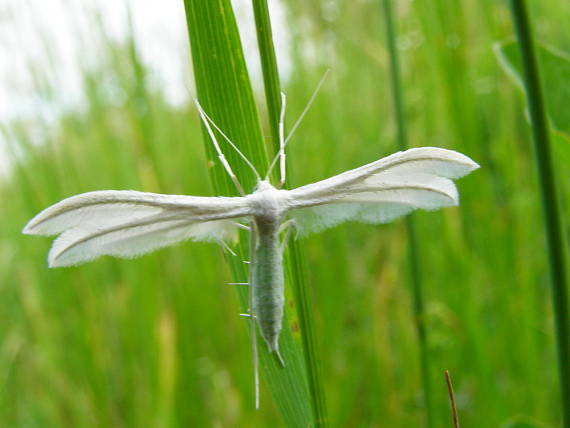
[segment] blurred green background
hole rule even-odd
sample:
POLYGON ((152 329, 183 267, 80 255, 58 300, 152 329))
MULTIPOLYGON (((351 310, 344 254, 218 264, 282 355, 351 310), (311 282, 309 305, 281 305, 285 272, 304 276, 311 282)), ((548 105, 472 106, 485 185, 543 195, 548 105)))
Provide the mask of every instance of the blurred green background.
MULTIPOLYGON (((186 243, 134 260, 103 259, 79 267, 49 270, 45 261, 51 240, 20 235, 23 224, 43 208, 73 194, 100 189, 129 189, 167 193, 212 195, 197 114, 191 102, 173 106, 149 72, 132 37, 120 44, 104 37, 103 25, 95 16, 91 21, 100 51, 97 63, 84 67, 81 82, 86 103, 79 109, 63 109, 56 119, 18 118, 2 123, 1 130, 11 156, 12 171, 0 184, 0 427, 219 427, 282 426, 282 422, 262 384, 262 410, 254 411, 250 352, 246 321, 238 316, 239 306, 221 250, 212 244, 186 243)), ((467 0, 460 2, 398 1, 396 20, 410 142, 414 146, 438 146, 461 151, 480 163, 483 168, 458 182, 462 206, 417 215, 426 302, 426 322, 437 427, 452 426, 443 370, 451 371, 462 427, 517 427, 515 420, 536 421, 532 426, 558 426, 559 404, 552 314, 539 197, 522 95, 499 67, 492 44, 514 36, 505 2, 467 0)), ((380 226, 346 224, 303 240, 320 349, 331 427, 422 427, 423 415, 417 341, 412 316, 405 232, 402 221, 380 226)), ((303 185, 374 160, 397 150, 381 4, 374 1, 283 1, 287 33, 274 36, 288 38, 290 73, 283 78, 290 123, 297 117, 326 68, 333 71, 288 149, 292 186, 303 185)), ((570 50, 570 3, 550 0, 531 4, 537 38, 566 51, 570 50)), ((47 98, 59 88, 48 77, 58 69, 54 60, 51 71, 30 66, 39 97, 47 98)), ((558 164, 564 197, 570 192, 567 164, 558 164)), ((262 118, 266 119, 263 92, 256 93, 262 118)))

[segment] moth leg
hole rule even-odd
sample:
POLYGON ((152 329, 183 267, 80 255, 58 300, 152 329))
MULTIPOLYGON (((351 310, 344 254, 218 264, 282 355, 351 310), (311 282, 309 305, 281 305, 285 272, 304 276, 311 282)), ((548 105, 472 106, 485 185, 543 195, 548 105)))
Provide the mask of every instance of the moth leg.
POLYGON ((286 221, 280 226, 279 232, 285 232, 285 235, 281 243, 281 252, 283 253, 285 249, 293 231, 297 232, 297 225, 295 221, 291 219, 286 221))
POLYGON ((297 224, 295 220, 291 219, 289 219, 281 224, 279 228, 279 233, 281 233, 285 231, 287 233, 291 233, 289 232, 292 228, 293 229, 297 230, 297 224))
POLYGON ((275 354, 277 358, 282 366, 283 367, 287 366, 286 365, 284 360, 280 353, 279 349, 275 349, 275 354))
POLYGON ((248 285, 249 287, 249 282, 232 282, 228 283, 228 285, 248 285))
POLYGON ((238 315, 244 317, 248 318, 252 318, 255 319, 256 317, 250 313, 241 313, 238 315))
POLYGON ((279 122, 278 129, 279 127, 279 141, 280 147, 279 151, 280 173, 280 180, 277 188, 281 188, 284 186, 286 179, 286 157, 285 148, 284 125, 284 121, 286 102, 286 98, 285 94, 281 91, 281 106, 279 122))
MULTIPOLYGON (((235 257, 237 257, 237 253, 231 249, 225 241, 221 240, 219 240, 219 243, 223 250, 228 253, 235 257)), ((241 261, 245 264, 250 264, 250 262, 248 261, 241 261)), ((249 283, 233 283, 237 285, 241 284, 245 285, 249 283)))
POLYGON ((219 240, 219 244, 221 245, 223 250, 235 257, 238 255, 222 240, 219 240))
POLYGON ((251 231, 251 227, 248 226, 238 222, 233 222, 234 225, 238 228, 246 231, 249 232, 251 231))

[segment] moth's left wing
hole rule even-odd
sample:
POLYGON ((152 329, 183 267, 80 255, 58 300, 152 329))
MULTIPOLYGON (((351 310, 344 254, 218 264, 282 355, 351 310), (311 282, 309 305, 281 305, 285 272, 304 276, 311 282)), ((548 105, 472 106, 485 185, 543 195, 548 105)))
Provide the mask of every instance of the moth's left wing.
POLYGON ((130 191, 97 191, 78 195, 65 199, 41 212, 26 225, 23 232, 27 234, 46 235, 60 235, 55 241, 49 253, 48 260, 50 267, 69 266, 85 262, 103 255, 132 258, 184 240, 211 241, 220 241, 233 232, 237 226, 234 219, 247 216, 251 214, 244 197, 200 197, 180 195, 167 195, 130 191))
POLYGON ((301 234, 322 230, 343 222, 352 220, 370 223, 384 223, 417 209, 434 210, 439 208, 458 204, 458 194, 452 179, 460 178, 480 166, 466 156, 454 151, 439 148, 425 147, 411 149, 388 156, 379 160, 321 181, 288 191, 287 196, 287 206, 291 217, 296 221, 301 234))

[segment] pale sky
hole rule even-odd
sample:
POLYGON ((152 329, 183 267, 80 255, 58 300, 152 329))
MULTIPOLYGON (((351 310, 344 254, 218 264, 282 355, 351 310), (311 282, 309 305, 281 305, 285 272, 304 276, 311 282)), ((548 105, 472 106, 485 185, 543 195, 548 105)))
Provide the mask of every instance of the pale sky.
MULTIPOLYGON (((130 6, 136 40, 143 60, 151 70, 153 80, 163 88, 171 102, 178 103, 185 101, 188 94, 186 89, 193 86, 187 72, 190 68, 187 35, 185 26, 183 0, 0 0, 0 125, 16 118, 32 118, 40 116, 49 121, 57 119, 58 111, 81 104, 81 96, 79 66, 80 62, 92 64, 98 60, 97 51, 93 49, 94 11, 99 11, 104 25, 109 35, 119 41, 127 33, 127 11, 130 6), (33 89, 31 65, 43 71, 56 88, 55 102, 49 103, 39 98, 33 89)), ((259 75, 259 66, 255 57, 256 42, 250 1, 233 0, 251 74, 259 75)), ((284 27, 283 11, 278 2, 271 1, 271 14, 281 71, 288 75, 286 60, 286 41, 278 37, 288 32, 280 30, 284 27)), ((0 136, 0 174, 7 169, 0 136)))

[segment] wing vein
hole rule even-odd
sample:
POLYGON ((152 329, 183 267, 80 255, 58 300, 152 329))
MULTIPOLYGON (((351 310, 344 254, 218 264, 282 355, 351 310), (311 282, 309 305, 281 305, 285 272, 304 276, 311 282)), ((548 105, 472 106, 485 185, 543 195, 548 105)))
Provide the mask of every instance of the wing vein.
POLYGON ((100 231, 96 233, 89 234, 71 243, 65 247, 54 256, 54 260, 56 260, 73 249, 81 245, 89 242, 95 239, 100 238, 118 231, 126 231, 135 228, 165 222, 170 222, 180 220, 174 225, 170 225, 166 227, 153 230, 152 232, 163 232, 174 229, 194 223, 183 218, 178 219, 174 217, 161 218, 160 216, 157 216, 144 222, 134 222, 130 224, 117 226, 100 231))

